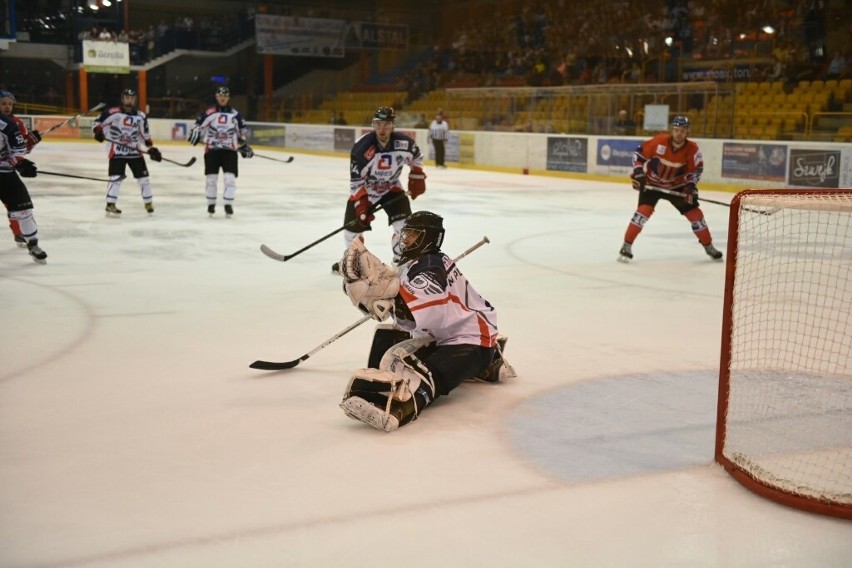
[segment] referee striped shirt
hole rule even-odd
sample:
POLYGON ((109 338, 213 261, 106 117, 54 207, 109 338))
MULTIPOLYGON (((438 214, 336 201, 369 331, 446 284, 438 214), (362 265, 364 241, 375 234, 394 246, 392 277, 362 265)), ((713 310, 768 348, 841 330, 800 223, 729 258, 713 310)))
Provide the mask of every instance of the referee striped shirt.
POLYGON ((447 141, 449 133, 449 128, 448 123, 444 120, 438 121, 437 119, 432 121, 429 127, 429 135, 432 140, 438 140, 447 141))

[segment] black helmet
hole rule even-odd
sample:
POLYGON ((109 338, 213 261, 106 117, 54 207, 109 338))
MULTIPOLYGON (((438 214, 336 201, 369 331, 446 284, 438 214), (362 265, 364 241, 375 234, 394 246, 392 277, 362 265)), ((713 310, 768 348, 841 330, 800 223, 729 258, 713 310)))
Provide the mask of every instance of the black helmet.
POLYGON ((230 98, 231 93, 229 88, 225 86, 221 86, 216 89, 215 94, 216 95, 222 95, 229 96, 230 98))
POLYGON ((373 120, 377 120, 395 122, 396 116, 394 109, 391 107, 380 107, 374 112, 373 120))
POLYGON ((400 233, 399 249, 401 257, 406 260, 412 260, 425 253, 439 252, 444 238, 443 218, 438 215, 428 211, 419 211, 410 215, 405 221, 400 233))
POLYGON ((124 89, 121 93, 122 98, 126 96, 132 97, 136 97, 137 96, 137 92, 133 89, 127 88, 129 89, 124 89))
POLYGON ((672 127, 680 127, 689 128, 690 125, 688 117, 679 115, 672 118, 672 127))

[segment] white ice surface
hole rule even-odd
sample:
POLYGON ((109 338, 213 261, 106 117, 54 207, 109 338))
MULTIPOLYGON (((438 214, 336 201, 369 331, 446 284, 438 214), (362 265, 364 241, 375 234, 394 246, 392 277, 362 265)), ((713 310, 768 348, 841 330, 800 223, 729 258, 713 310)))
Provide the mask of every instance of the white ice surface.
MULTIPOLYGON (((234 218, 207 218, 202 168, 150 163, 156 213, 148 217, 132 177, 121 186, 122 219, 104 217, 105 184, 44 175, 28 181, 48 265, 37 265, 4 233, 0 254, 3 338, 0 349, 0 562, 3 568, 130 567, 562 567, 566 566, 733 567, 844 567, 852 565, 852 524, 785 508, 751 494, 712 462, 724 265, 709 260, 676 210, 663 203, 634 246, 635 260, 629 266, 614 261, 637 197, 624 179, 610 183, 427 167, 429 191, 412 204, 445 216, 447 253, 457 254, 487 234, 491 242, 460 263, 478 290, 496 305, 518 379, 499 385, 466 383, 428 409, 420 420, 388 435, 347 418, 337 406, 351 371, 365 364, 374 325, 368 322, 287 372, 263 372, 247 368, 254 359, 285 361, 298 358, 359 318, 328 268, 342 253, 342 236, 336 236, 283 264, 260 254, 261 242, 288 254, 341 226, 348 186, 348 160, 299 154, 292 164, 242 159, 234 218)), ((31 156, 41 169, 104 178, 107 160, 96 144, 44 141, 31 156)), ((726 243, 728 209, 705 203, 704 210, 721 251, 726 243)), ((380 212, 367 247, 389 262, 389 230, 380 212)), ((163 146, 164 156, 182 161, 201 152, 185 145, 163 146)), ((704 192, 708 198, 728 200, 728 194, 704 192)))

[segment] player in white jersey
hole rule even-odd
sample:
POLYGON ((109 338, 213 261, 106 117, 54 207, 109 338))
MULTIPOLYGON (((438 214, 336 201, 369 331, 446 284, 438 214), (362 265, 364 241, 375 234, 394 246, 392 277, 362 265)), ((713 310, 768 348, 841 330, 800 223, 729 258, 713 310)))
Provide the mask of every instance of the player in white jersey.
MULTIPOLYGON (((388 223, 393 229, 392 246, 395 257, 394 262, 398 261, 398 250, 399 232, 405 219, 411 214, 411 206, 400 179, 405 165, 409 167, 408 184, 408 194, 414 199, 426 191, 422 154, 419 147, 413 139, 406 135, 394 131, 396 115, 394 109, 389 107, 380 107, 375 111, 372 123, 374 130, 366 134, 356 141, 350 153, 350 193, 346 205, 344 217, 344 243, 347 249, 355 237, 371 229, 371 221, 375 218, 373 211, 380 203, 388 217, 388 223)), ((332 266, 332 272, 339 273, 339 262, 332 266)))
POLYGON ((120 97, 120 105, 105 109, 93 123, 92 127, 95 140, 101 143, 108 142, 108 154, 109 158, 108 173, 109 178, 106 200, 106 211, 108 216, 119 216, 121 212, 116 205, 122 181, 125 177, 126 168, 129 167, 138 184, 145 209, 150 215, 154 212, 152 191, 146 163, 142 153, 142 145, 147 146, 147 152, 151 159, 158 162, 162 160, 161 152, 154 146, 150 133, 146 114, 137 108, 137 92, 132 89, 124 89, 120 97))
POLYGON ((347 415, 382 430, 391 431, 413 420, 439 396, 447 395, 463 381, 476 378, 494 383, 508 376, 508 367, 502 358, 503 337, 498 338, 496 309, 477 292, 452 260, 440 250, 444 235, 443 218, 429 211, 418 211, 409 216, 401 229, 399 253, 405 263, 398 268, 385 265, 364 247, 362 238, 354 239, 341 263, 341 272, 345 279, 344 288, 353 304, 380 322, 391 315, 396 329, 405 331, 410 338, 390 347, 382 356, 377 368, 360 369, 353 374, 347 387, 341 406, 347 415))
POLYGON ((218 191, 218 174, 222 170, 224 183, 223 196, 224 208, 227 218, 232 215, 236 189, 236 179, 238 175, 238 164, 237 153, 247 160, 255 155, 246 140, 247 132, 244 119, 240 112, 229 105, 231 93, 228 87, 219 87, 215 94, 216 104, 208 108, 197 117, 188 141, 194 146, 203 141, 205 145, 205 172, 206 180, 205 191, 209 215, 215 214, 218 191))
POLYGON ((18 125, 18 119, 11 113, 15 98, 11 92, 0 89, 0 151, 0 198, 7 209, 10 222, 15 224, 26 245, 33 260, 41 264, 46 264, 47 254, 38 246, 38 229, 33 214, 33 206, 31 198, 25 185, 19 177, 33 178, 37 176, 37 166, 25 157, 28 151, 28 142, 18 125))

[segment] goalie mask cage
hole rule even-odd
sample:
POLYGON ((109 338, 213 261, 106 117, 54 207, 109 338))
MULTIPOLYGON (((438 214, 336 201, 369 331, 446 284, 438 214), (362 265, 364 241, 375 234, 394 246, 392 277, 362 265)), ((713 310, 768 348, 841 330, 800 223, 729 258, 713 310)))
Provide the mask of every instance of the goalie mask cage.
POLYGON ((852 190, 748 190, 737 194, 731 204, 724 304, 715 458, 738 482, 760 495, 783 504, 818 513, 852 519, 852 309, 852 190))

